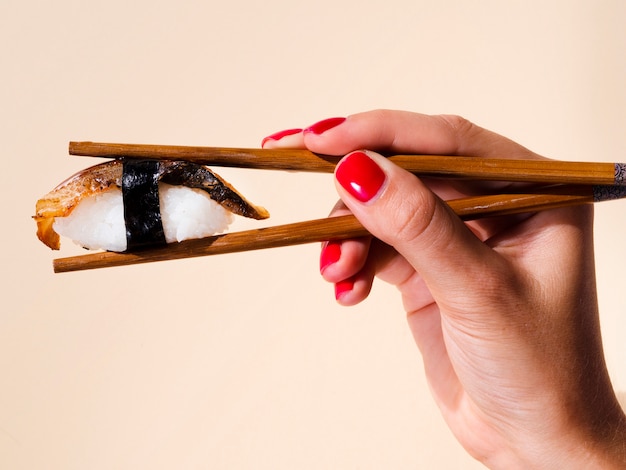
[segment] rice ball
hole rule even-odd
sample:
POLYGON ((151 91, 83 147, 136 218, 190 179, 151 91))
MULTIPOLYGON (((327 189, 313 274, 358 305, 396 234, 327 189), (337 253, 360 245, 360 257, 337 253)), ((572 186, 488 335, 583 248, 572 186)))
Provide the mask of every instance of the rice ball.
MULTIPOLYGON (((122 192, 118 187, 105 192, 96 194, 82 200, 67 217, 56 217, 53 228, 59 235, 69 238, 82 247, 92 250, 124 251, 127 247, 122 192)), ((159 183, 159 195, 161 215, 166 242, 171 243, 186 240, 206 237, 224 232, 233 221, 233 214, 211 198, 206 192, 199 189, 159 183)))

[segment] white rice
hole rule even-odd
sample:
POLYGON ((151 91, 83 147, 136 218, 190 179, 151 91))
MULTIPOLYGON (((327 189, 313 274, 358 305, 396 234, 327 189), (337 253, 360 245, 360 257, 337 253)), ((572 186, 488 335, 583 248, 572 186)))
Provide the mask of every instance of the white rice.
MULTIPOLYGON (((67 217, 56 217, 53 228, 59 235, 69 238, 82 247, 93 250, 124 251, 127 246, 123 208, 122 193, 120 189, 116 188, 84 199, 67 217)), ((233 214, 213 200, 204 191, 181 186, 175 186, 159 183, 161 216, 166 240, 169 243, 210 236, 225 231, 233 220, 233 214)))

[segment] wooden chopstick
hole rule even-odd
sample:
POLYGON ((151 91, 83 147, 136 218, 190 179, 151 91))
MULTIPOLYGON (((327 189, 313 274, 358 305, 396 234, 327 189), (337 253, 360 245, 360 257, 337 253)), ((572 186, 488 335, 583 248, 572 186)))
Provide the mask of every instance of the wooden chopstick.
MULTIPOLYGON (((394 155, 389 157, 395 163, 411 172, 427 176, 461 178, 466 179, 545 183, 607 185, 625 185, 626 164, 616 163, 574 162, 551 160, 489 159, 459 156, 417 155, 394 155)), ((69 142, 69 154, 74 155, 98 157, 184 160, 207 165, 245 168, 332 173, 340 157, 316 154, 307 150, 225 148, 209 147, 103 143, 89 142, 69 142)))
MULTIPOLYGON (((358 237, 369 234, 353 215, 347 215, 237 232, 175 243, 162 247, 130 253, 101 252, 71 257, 57 259, 53 261, 54 272, 58 273, 145 263, 272 248, 309 243, 358 237)), ((618 198, 626 196, 626 188, 581 186, 577 185, 561 185, 542 189, 542 193, 506 194, 479 196, 447 201, 448 206, 461 218, 467 220, 488 216, 494 216, 544 210, 572 205, 583 204, 618 198)))

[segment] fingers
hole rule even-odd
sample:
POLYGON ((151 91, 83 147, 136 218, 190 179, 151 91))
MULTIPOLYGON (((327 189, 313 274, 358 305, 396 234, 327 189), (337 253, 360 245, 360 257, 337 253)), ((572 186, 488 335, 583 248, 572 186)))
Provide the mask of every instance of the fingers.
MULTIPOLYGON (((367 297, 371 289, 374 277, 374 273, 371 264, 366 265, 371 244, 371 237, 361 237, 356 239, 342 240, 333 240, 322 243, 319 268, 321 274, 326 281, 334 284, 335 298, 340 304, 348 306, 358 303, 367 297)), ((331 213, 330 217, 345 215, 351 213, 340 200, 331 213)))
MULTIPOLYGON (((406 279, 413 270, 404 258, 398 257, 394 249, 371 236, 353 239, 329 241, 322 243, 319 266, 322 277, 327 281, 334 284, 336 301, 341 304, 347 306, 354 305, 364 300, 370 293, 375 275, 392 284, 397 284, 402 280, 406 279)), ((340 200, 331 212, 330 216, 334 217, 349 214, 349 209, 340 200)))
MULTIPOLYGON (((465 280, 467 270, 476 271, 478 280, 485 263, 494 255, 474 234, 484 239, 494 231, 481 230, 482 225, 476 222, 473 234, 435 195, 448 199, 461 196, 465 192, 470 193, 466 187, 461 191, 451 185, 429 182, 430 192, 422 181, 374 154, 370 154, 376 170, 367 165, 345 165, 351 158, 344 159, 336 171, 340 195, 348 207, 374 235, 395 248, 405 257, 404 266, 386 270, 390 281, 395 284, 401 282, 400 274, 415 268, 426 273, 427 284, 439 280, 443 290, 448 282, 453 284, 458 275, 465 280), (455 250, 462 249, 463 256, 459 258, 455 250)), ((303 129, 294 129, 277 133, 263 140, 263 147, 306 148, 318 153, 342 156, 357 149, 372 149, 387 153, 441 154, 509 158, 541 158, 520 145, 457 116, 432 116, 400 111, 378 110, 348 116, 325 119, 303 129)), ((361 241, 353 240, 324 246, 321 260, 326 258, 323 275, 328 281, 336 283, 375 273, 380 277, 385 263, 378 254, 368 257, 368 245, 361 241), (377 267, 365 259, 378 258, 377 267), (327 262, 330 255, 337 257, 336 261, 327 262)), ((354 291, 345 283, 338 297, 363 295, 371 286, 371 281, 367 283, 353 282, 354 291)))
MULTIPOLYGON (((322 249, 320 255, 320 272, 327 281, 335 283, 343 280, 354 275, 364 267, 366 258, 371 244, 371 237, 361 237, 356 239, 344 240, 335 240, 327 241, 322 244, 322 249)), ((340 202, 330 215, 332 217, 346 215, 351 212, 340 202)))
POLYGON ((338 165, 335 174, 339 195, 349 209, 373 235, 397 250, 421 276, 435 298, 444 299, 449 302, 460 298, 455 291, 467 301, 467 293, 484 291, 485 273, 497 273, 503 260, 478 239, 447 206, 417 178, 378 154, 358 151, 347 155, 338 165))
POLYGON ((289 139, 275 137, 263 144, 286 148, 292 145, 291 139, 296 135, 303 140, 297 142, 314 152, 331 155, 342 155, 358 149, 369 149, 381 152, 478 156, 486 158, 540 158, 537 155, 520 145, 495 133, 480 127, 461 117, 452 115, 443 115, 433 116, 411 112, 384 110, 377 110, 351 115, 345 118, 332 118, 323 120, 303 129, 301 133, 288 135, 289 139))

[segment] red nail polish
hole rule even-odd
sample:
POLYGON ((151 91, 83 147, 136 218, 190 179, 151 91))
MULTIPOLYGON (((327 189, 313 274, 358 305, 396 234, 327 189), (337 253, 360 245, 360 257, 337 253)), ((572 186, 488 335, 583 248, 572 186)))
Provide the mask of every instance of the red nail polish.
POLYGON ((339 242, 330 241, 325 243, 322 249, 320 257, 320 272, 324 273, 323 272, 326 268, 332 264, 336 263, 340 259, 341 253, 341 246, 339 242))
POLYGON ((339 282, 335 284, 335 297, 338 301, 344 294, 353 290, 354 286, 354 281, 350 278, 339 282))
POLYGON ((299 129, 290 129, 277 132, 271 135, 264 138, 262 142, 262 147, 268 140, 272 140, 276 141, 288 136, 296 134, 303 131, 302 130, 302 129, 297 128, 299 129))
POLYGON ((319 135, 339 125, 347 119, 343 117, 336 117, 334 118, 326 119, 318 122, 303 130, 304 133, 312 133, 316 135, 319 135))
POLYGON ((379 191, 383 184, 386 178, 385 174, 382 170, 369 156, 362 152, 354 152, 343 159, 336 170, 335 175, 341 186, 349 192, 353 197, 362 202, 366 202, 373 198, 379 191))

